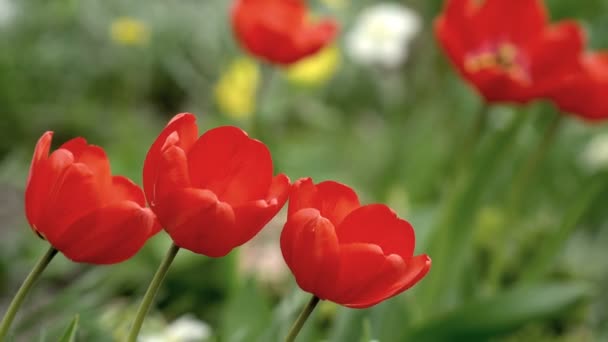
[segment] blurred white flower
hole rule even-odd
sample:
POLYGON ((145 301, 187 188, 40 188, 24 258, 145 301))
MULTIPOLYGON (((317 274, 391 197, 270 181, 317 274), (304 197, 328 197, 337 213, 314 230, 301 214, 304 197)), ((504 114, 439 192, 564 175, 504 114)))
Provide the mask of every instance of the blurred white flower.
POLYGON ((143 336, 138 339, 138 342, 198 342, 205 341, 211 337, 211 328, 205 322, 201 321, 190 315, 184 315, 174 321, 162 331, 158 334, 143 336))
POLYGON ((346 50, 350 57, 355 61, 363 64, 378 65, 391 68, 400 65, 408 56, 410 42, 421 29, 421 20, 418 14, 412 10, 396 3, 380 3, 367 8, 362 11, 356 21, 354 26, 346 38, 346 50))
POLYGON ((604 133, 596 136, 592 138, 585 148, 581 156, 581 161, 584 168, 591 172, 594 172, 602 170, 608 169, 608 133, 604 133))
POLYGON ((0 0, 0 27, 6 26, 14 17, 16 13, 16 11, 15 4, 10 0, 0 0))

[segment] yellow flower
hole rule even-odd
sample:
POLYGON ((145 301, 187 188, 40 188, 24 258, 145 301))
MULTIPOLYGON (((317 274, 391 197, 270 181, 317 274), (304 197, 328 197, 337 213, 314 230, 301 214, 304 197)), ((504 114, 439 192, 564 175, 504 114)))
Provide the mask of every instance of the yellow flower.
POLYGON ((338 10, 339 9, 344 9, 347 5, 347 0, 322 0, 320 1, 328 7, 332 9, 338 10))
POLYGON ((288 80, 294 83, 309 86, 313 86, 321 84, 329 80, 336 72, 340 64, 341 58, 339 49, 334 45, 330 45, 319 52, 292 65, 286 69, 286 73, 288 80))
POLYGON ((149 30, 145 23, 139 20, 129 17, 120 17, 112 22, 110 29, 110 33, 111 39, 117 43, 124 45, 143 45, 148 42, 150 34, 149 30))
POLYGON ((260 72, 257 64, 250 59, 242 57, 233 61, 220 77, 215 87, 215 99, 218 106, 222 113, 235 119, 241 119, 249 117, 255 111, 257 90, 260 79, 260 72))

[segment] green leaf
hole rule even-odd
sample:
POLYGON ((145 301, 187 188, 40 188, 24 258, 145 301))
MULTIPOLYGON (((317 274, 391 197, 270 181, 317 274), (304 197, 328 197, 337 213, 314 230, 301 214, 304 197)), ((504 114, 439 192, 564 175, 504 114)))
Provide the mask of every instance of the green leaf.
POLYGON ((243 283, 240 288, 236 290, 224 308, 222 324, 220 328, 220 333, 223 341, 232 342, 251 341, 261 334, 266 327, 271 315, 270 306, 264 295, 253 281, 250 280, 243 283))
POLYGON ((411 341, 470 341, 485 340, 516 329, 533 321, 554 317, 580 300, 588 294, 588 287, 579 283, 572 284, 549 284, 540 286, 519 288, 504 292, 493 297, 466 304, 442 316, 426 322, 411 329, 404 340, 411 341))
POLYGON ((76 315, 73 319, 68 327, 59 341, 60 342, 74 342, 76 339, 77 332, 79 320, 79 315, 76 315))

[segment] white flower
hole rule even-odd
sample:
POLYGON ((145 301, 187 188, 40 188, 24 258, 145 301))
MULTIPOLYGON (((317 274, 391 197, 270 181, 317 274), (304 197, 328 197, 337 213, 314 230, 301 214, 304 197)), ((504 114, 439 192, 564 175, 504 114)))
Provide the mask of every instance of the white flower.
POLYGON ((585 148, 581 156, 581 161, 584 168, 591 172, 608 169, 608 133, 604 133, 596 136, 592 138, 585 148))
POLYGON ((417 13, 408 8, 396 3, 381 3, 364 9, 356 21, 352 31, 346 36, 346 46, 347 52, 354 61, 364 64, 379 65, 386 67, 395 67, 402 63, 408 56, 410 42, 421 29, 421 20, 417 13))
POLYGON ((14 17, 16 13, 16 9, 14 3, 10 0, 0 0, 0 27, 6 26, 14 17))
POLYGON ((165 330, 158 334, 139 337, 138 342, 199 342, 204 341, 211 337, 211 328, 205 322, 201 321, 190 315, 185 315, 172 322, 165 330))

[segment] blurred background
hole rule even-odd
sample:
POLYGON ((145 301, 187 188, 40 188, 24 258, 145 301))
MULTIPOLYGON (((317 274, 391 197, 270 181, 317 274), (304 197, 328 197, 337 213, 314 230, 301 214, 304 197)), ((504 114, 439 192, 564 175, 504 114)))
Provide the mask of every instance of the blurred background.
MULTIPOLYGON (((309 175, 317 182, 330 179, 354 186, 364 203, 385 202, 414 225, 417 235, 417 253, 428 253, 434 259, 430 275, 411 290, 368 310, 351 310, 323 302, 306 325, 299 341, 608 341, 608 176, 608 128, 567 116, 520 194, 513 194, 512 183, 557 113, 551 105, 541 102, 526 106, 493 106, 470 158, 463 156, 477 113, 484 106, 479 97, 453 70, 435 42, 431 24, 442 8, 442 0, 385 1, 309 0, 314 15, 333 15, 343 26, 337 42, 301 64, 282 70, 263 65, 240 50, 231 33, 228 0, 132 1, 0 0, 0 313, 4 311, 17 288, 47 245, 28 228, 23 209, 23 191, 35 142, 46 129, 55 131, 54 146, 79 135, 107 150, 115 174, 124 174, 141 184, 141 170, 148 147, 172 115, 182 112, 196 113, 201 130, 226 124, 237 125, 269 145, 276 169, 295 179, 309 175), (384 30, 381 48, 367 42, 376 39, 378 30, 384 30)), ((308 296, 298 290, 282 259, 277 238, 286 217, 282 213, 255 239, 223 259, 210 259, 182 250, 172 267, 143 330, 142 341, 280 341, 308 296)), ((61 254, 54 260, 20 312, 15 325, 15 341, 56 341, 76 314, 80 315, 79 341, 112 341, 124 338, 139 301, 171 240, 161 231, 134 259, 108 268, 69 263, 61 254)), ((548 0, 552 20, 572 18, 585 24, 593 49, 608 48, 608 0, 548 0)))

